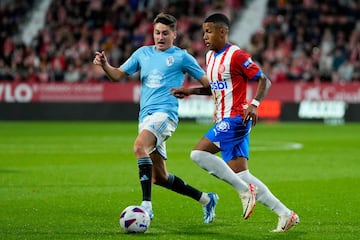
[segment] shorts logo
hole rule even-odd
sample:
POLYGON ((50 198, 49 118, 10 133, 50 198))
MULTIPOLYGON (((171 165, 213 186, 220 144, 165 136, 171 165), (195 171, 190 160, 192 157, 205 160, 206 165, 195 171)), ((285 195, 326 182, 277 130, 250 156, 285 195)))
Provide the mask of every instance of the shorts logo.
POLYGON ((249 68, 253 63, 252 59, 250 58, 249 58, 242 64, 245 68, 249 68))
POLYGON ((223 90, 228 88, 227 83, 226 81, 217 81, 213 82, 210 82, 211 89, 214 90, 223 90))
POLYGON ((228 122, 222 121, 220 122, 216 125, 216 127, 217 131, 222 132, 227 132, 230 128, 230 124, 228 122))

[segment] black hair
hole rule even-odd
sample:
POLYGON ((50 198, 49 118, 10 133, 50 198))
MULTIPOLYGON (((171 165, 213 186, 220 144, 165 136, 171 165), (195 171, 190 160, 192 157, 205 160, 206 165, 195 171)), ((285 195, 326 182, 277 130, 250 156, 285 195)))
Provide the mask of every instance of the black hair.
POLYGON ((169 14, 161 13, 159 13, 156 17, 153 22, 153 24, 160 23, 164 24, 165 25, 170 26, 170 27, 174 32, 176 29, 177 25, 177 21, 175 17, 169 14))
POLYGON ((230 26, 230 22, 228 18, 228 17, 221 13, 216 13, 214 14, 213 14, 209 16, 205 19, 204 23, 211 22, 217 24, 217 23, 224 24, 228 29, 230 26))

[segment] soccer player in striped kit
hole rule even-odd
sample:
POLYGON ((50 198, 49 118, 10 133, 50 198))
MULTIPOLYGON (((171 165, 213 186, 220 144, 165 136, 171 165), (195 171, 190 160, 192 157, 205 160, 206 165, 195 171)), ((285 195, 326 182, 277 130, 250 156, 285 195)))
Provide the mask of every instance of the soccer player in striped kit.
MULTIPOLYGON (((248 53, 237 46, 229 42, 228 35, 230 25, 229 20, 224 14, 216 13, 206 18, 203 24, 204 38, 205 45, 209 50, 206 55, 207 75, 210 82, 210 89, 215 102, 215 109, 214 118, 216 123, 195 146, 192 151, 190 156, 198 165, 212 174, 217 175, 225 172, 217 162, 224 161, 236 173, 239 178, 256 187, 256 200, 263 204, 276 213, 279 217, 278 223, 276 228, 272 232, 286 232, 300 221, 298 215, 293 211, 287 208, 279 199, 275 197, 264 183, 250 173, 247 162, 249 158, 250 129, 256 125, 258 117, 257 108, 266 95, 271 86, 271 82, 262 71, 260 67, 252 61, 251 57, 248 53), (250 81, 258 81, 258 86, 254 99, 248 104, 246 97, 247 83, 250 81), (215 155, 220 151, 222 155, 222 159, 215 155)), ((193 94, 202 95, 206 94, 206 88, 202 87, 200 88, 179 88, 171 90, 174 95, 180 98, 193 94)), ((225 175, 222 179, 227 179, 225 175)))

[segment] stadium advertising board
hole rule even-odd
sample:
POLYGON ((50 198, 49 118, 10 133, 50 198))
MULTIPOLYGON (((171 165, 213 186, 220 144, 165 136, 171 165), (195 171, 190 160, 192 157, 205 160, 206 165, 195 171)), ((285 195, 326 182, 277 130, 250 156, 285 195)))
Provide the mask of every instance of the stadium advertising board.
MULTIPOLYGON (((3 102, 139 102, 140 87, 139 83, 130 82, 112 83, 27 83, 25 82, 17 83, 4 82, 0 84, 0 101, 3 102)), ((302 101, 343 101, 349 103, 360 103, 360 83, 349 83, 345 84, 335 83, 310 84, 306 83, 273 83, 266 100, 276 100, 282 102, 292 102, 299 103, 302 101)), ((248 90, 248 98, 251 99, 256 90, 256 84, 250 84, 248 90)))
MULTIPOLYGON (((360 103, 360 83, 355 82, 351 83, 341 84, 343 83, 317 83, 319 84, 311 83, 299 83, 290 82, 286 83, 273 83, 271 88, 266 98, 268 100, 278 100, 282 102, 286 102, 299 103, 303 101, 343 101, 349 103, 360 103)), ((248 91, 248 97, 250 100, 252 96, 254 96, 256 89, 256 85, 250 84, 248 91)))
MULTIPOLYGON (((97 112, 97 119, 125 119, 124 113, 126 112, 126 120, 136 119, 141 87, 138 82, 102 83, 60 83, 0 82, 0 119, 36 119, 94 119, 93 112, 97 112), (57 112, 52 112, 53 107, 57 112), (113 115, 117 112, 121 115, 113 115)), ((325 83, 318 84, 306 83, 289 83, 273 83, 268 95, 259 108, 259 118, 266 120, 285 121, 315 119, 335 119, 355 121, 360 118, 358 107, 360 103, 360 83, 337 84, 325 83)), ((179 114, 180 118, 194 118, 201 121, 211 120, 213 113, 213 100, 211 96, 193 96, 180 100, 179 114)), ((252 99, 255 94, 257 85, 251 83, 248 88, 248 100, 252 99)), ((187 85, 194 87, 200 86, 193 83, 187 85)))
MULTIPOLYGON (((0 85, 0 102, 20 102, 24 103, 37 102, 139 102, 140 87, 139 83, 133 82, 109 83, 30 83, 22 82, 18 83, 2 82, 0 85)), ((345 84, 335 83, 323 83, 319 84, 305 83, 273 83, 266 100, 276 100, 282 102, 290 102, 299 103, 302 101, 343 101, 347 103, 360 103, 360 83, 349 83, 345 84)), ((250 84, 248 88, 248 100, 254 96, 256 89, 256 84, 250 84)), ((192 102, 195 100, 190 98, 192 102)), ((199 99, 197 101, 204 101, 199 99)))
POLYGON ((139 98, 139 84, 126 82, 118 83, 27 83, 0 83, 0 102, 5 102, 9 103, 18 102, 22 103, 43 102, 138 102, 139 98))
POLYGON ((345 115, 346 109, 346 103, 342 101, 302 101, 299 106, 299 118, 310 119, 314 118, 314 119, 318 118, 319 119, 343 119, 345 115))

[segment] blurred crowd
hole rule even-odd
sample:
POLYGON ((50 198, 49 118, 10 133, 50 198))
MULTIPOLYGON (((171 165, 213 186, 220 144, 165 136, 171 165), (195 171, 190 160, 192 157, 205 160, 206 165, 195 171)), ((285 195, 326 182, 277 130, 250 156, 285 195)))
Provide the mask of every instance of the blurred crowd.
MULTIPOLYGON (((30 44, 23 43, 17 35, 28 19, 39 1, 14 0, 0 5, 1 28, 0 33, 0 81, 59 82, 94 82, 109 81, 100 68, 93 65, 92 61, 95 51, 104 50, 113 66, 120 66, 139 46, 152 44, 152 22, 157 13, 163 11, 173 14, 178 20, 178 29, 177 45, 188 50, 204 68, 205 47, 203 42, 201 29, 203 18, 213 12, 224 12, 233 22, 251 1, 231 0, 98 0, 60 0, 52 2, 46 15, 45 26, 36 34, 30 44)), ((245 47, 262 66, 266 74, 275 82, 288 81, 360 81, 360 23, 357 15, 360 11, 360 2, 355 0, 326 0, 322 1, 308 0, 269 0, 267 13, 262 27, 253 35, 249 44, 245 47)), ((128 78, 136 82, 137 76, 128 78)))
POLYGON ((352 0, 325 0, 321 1, 311 0, 294 0, 290 1, 282 0, 269 0, 268 5, 267 13, 263 23, 263 29, 259 30, 252 36, 251 41, 247 49, 262 66, 264 70, 274 82, 291 81, 318 82, 341 82, 360 81, 360 1, 352 0))
MULTIPOLYGON (((177 45, 188 50, 203 63, 204 47, 201 29, 203 19, 205 15, 211 12, 222 12, 232 17, 240 7, 241 1, 233 0, 175 0, 171 1, 163 0, 58 0, 52 2, 46 15, 45 26, 38 33, 28 46, 12 37, 15 27, 12 31, 1 28, 2 35, 0 45, 2 49, 0 56, 0 80, 44 82, 88 82, 109 81, 103 71, 98 67, 93 65, 92 61, 95 51, 104 50, 110 63, 115 66, 119 66, 141 45, 153 44, 152 27, 153 20, 158 13, 162 11, 172 14, 178 19, 178 29, 177 45)), ((13 19, 17 13, 31 8, 26 0, 16 0, 0 7, 1 16, 7 16, 8 20, 13 20, 7 29, 12 29, 12 25, 16 25, 17 31, 24 22, 13 19)), ((138 80, 136 75, 128 80, 138 80)))

